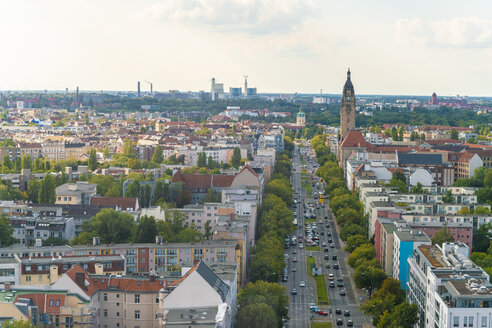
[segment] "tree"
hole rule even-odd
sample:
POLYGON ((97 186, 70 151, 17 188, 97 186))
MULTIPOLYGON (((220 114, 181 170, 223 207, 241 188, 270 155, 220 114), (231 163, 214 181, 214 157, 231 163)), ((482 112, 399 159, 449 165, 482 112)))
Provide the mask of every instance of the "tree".
POLYGON ((89 170, 92 171, 96 170, 98 165, 96 151, 95 149, 91 149, 89 152, 88 167, 89 170))
POLYGON ((484 215, 490 214, 490 211, 488 207, 482 206, 478 206, 473 210, 473 214, 484 215))
POLYGON ((383 314, 378 323, 377 328, 392 328, 396 327, 400 328, 413 328, 419 319, 418 314, 418 308, 416 304, 410 304, 405 302, 398 305, 390 311, 386 310, 383 314))
POLYGON ((204 204, 206 202, 221 202, 221 193, 219 192, 214 191, 212 188, 209 188, 207 193, 204 197, 203 200, 204 204))
POLYGON ((204 152, 200 152, 198 153, 197 166, 199 168, 203 168, 207 167, 207 160, 206 153, 204 152))
POLYGON ((450 189, 448 189, 445 194, 442 198, 443 203, 448 203, 446 204, 453 203, 454 203, 454 198, 450 189))
POLYGON ((443 227, 436 233, 432 239, 432 244, 436 244, 440 246, 442 246, 443 243, 450 242, 454 242, 454 238, 452 234, 450 233, 448 228, 447 227, 443 227))
POLYGON ((473 251, 476 252, 486 252, 489 247, 492 236, 489 232, 492 228, 492 224, 488 223, 490 224, 485 224, 480 226, 477 231, 474 237, 473 238, 473 251))
POLYGON ((271 307, 264 303, 255 303, 247 305, 244 308, 240 308, 237 314, 236 319, 236 327, 241 328, 264 328, 277 327, 275 313, 271 307))
POLYGON ((163 150, 161 146, 159 145, 157 145, 154 150, 154 152, 151 161, 154 163, 158 164, 162 163, 164 159, 163 156, 163 150))
POLYGON ((451 131, 450 135, 450 139, 457 140, 459 140, 459 134, 457 130, 453 128, 451 131))
POLYGON ((350 236, 357 235, 367 235, 367 231, 365 228, 355 224, 346 224, 345 226, 341 228, 340 233, 340 238, 344 241, 346 241, 350 236))
POLYGON ((391 311, 398 305, 404 302, 405 298, 405 292, 401 289, 399 280, 391 278, 388 278, 384 280, 381 288, 373 294, 372 298, 362 304, 361 309, 365 314, 370 315, 373 319, 372 324, 376 327, 385 311, 391 311))
POLYGON ((5 321, 0 324, 0 328, 35 328, 35 327, 31 322, 22 320, 18 321, 16 320, 14 321, 5 321))
POLYGON ((369 243, 369 241, 365 236, 361 235, 352 235, 354 236, 349 236, 346 241, 346 244, 345 251, 352 253, 355 249, 361 245, 369 243))
POLYGON ((135 154, 132 141, 130 139, 126 139, 124 142, 124 144, 123 155, 129 158, 135 158, 136 156, 136 154, 135 154))
POLYGON ((239 168, 241 161, 241 154, 240 149, 239 147, 235 147, 233 151, 233 156, 232 154, 231 160, 230 162, 232 167, 237 168, 239 168))
POLYGON ((422 184, 419 182, 418 181, 417 185, 411 188, 410 193, 423 194, 424 192, 422 184))
POLYGON ((34 203, 38 203, 39 196, 40 182, 38 179, 32 179, 28 181, 28 188, 27 190, 28 200, 34 203))
POLYGON ((83 231, 87 232, 92 236, 99 236, 102 243, 123 243, 131 241, 132 233, 135 223, 133 217, 129 214, 125 212, 118 212, 111 208, 105 208, 82 224, 83 231))
POLYGON ((3 216, 0 216, 0 247, 7 247, 17 242, 18 242, 18 240, 12 236, 14 230, 10 223, 9 219, 5 215, 1 215, 3 216))
POLYGON ((32 165, 32 161, 30 155, 27 156, 21 155, 21 169, 31 169, 32 165))
POLYGON ((351 223, 360 225, 362 219, 360 213, 356 210, 352 208, 341 208, 336 212, 336 216, 337 222, 342 228, 345 224, 351 223))
POLYGON ((362 208, 361 204, 357 198, 350 194, 343 194, 345 195, 336 196, 330 199, 330 208, 332 209, 333 213, 337 213, 339 209, 344 208, 351 208, 359 212, 361 212, 362 208))
POLYGON ((106 159, 109 159, 110 155, 109 148, 108 144, 106 144, 104 149, 103 154, 106 159))
POLYGON ((387 277, 385 272, 379 268, 372 267, 372 266, 361 265, 356 268, 354 275, 354 280, 356 287, 360 289, 365 288, 369 290, 371 296, 374 289, 378 289, 382 286, 383 282, 387 277))
POLYGON ((365 261, 368 261, 376 257, 375 247, 371 244, 363 244, 355 249, 349 257, 347 261, 347 262, 351 267, 356 268, 360 265, 365 261))
POLYGON ((10 155, 5 155, 3 159, 2 166, 2 172, 4 173, 8 173, 13 168, 13 164, 9 156, 10 155))
POLYGON ((212 229, 209 221, 206 221, 204 226, 205 234, 204 232, 204 237, 207 241, 208 240, 212 239, 212 229))
POLYGON ((155 238, 158 233, 156 222, 153 216, 147 217, 149 216, 143 216, 139 218, 136 228, 135 239, 134 238, 135 243, 151 243, 155 241, 155 238))
POLYGON ((51 174, 47 174, 40 182, 39 188, 38 201, 41 204, 51 204, 55 203, 56 197, 56 183, 55 179, 51 174))
POLYGON ((280 197, 289 207, 292 206, 293 200, 292 201, 293 193, 292 188, 288 179, 279 177, 276 177, 269 182, 266 186, 265 191, 267 193, 274 194, 280 197))
POLYGON ((283 319, 287 318, 288 312, 288 306, 289 302, 286 293, 286 288, 276 283, 270 283, 262 281, 258 281, 255 283, 250 283, 245 287, 241 289, 238 295, 238 304, 240 311, 247 306, 254 304, 265 304, 271 308, 274 312, 272 317, 275 319, 274 323, 267 327, 279 327, 283 319))
POLYGON ((133 180, 128 186, 126 189, 125 193, 125 197, 135 197, 139 198, 140 196, 140 185, 139 181, 135 180, 133 180))

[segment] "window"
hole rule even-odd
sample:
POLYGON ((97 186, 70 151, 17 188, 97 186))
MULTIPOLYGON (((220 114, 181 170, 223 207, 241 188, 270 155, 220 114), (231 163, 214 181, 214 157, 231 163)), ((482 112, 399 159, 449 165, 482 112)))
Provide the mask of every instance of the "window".
POLYGON ((117 322, 116 327, 120 327, 120 324, 118 323, 117 322))
POLYGON ((26 266, 25 269, 27 272, 31 271, 31 266, 29 265, 30 266, 26 266))
POLYGON ((59 307, 60 305, 60 300, 56 300, 56 307, 59 307))
POLYGON ((119 317, 120 316, 120 312, 116 312, 116 317, 119 317))
POLYGON ((116 306, 119 306, 121 304, 118 302, 117 301, 116 306))
POLYGON ((30 282, 31 280, 31 276, 26 276, 26 282, 30 282))
POLYGON ((108 299, 107 298, 107 294, 105 294, 107 293, 103 294, 103 301, 107 301, 108 299))
POLYGON ((43 277, 43 275, 39 275, 38 277, 38 281, 41 282, 43 277))
POLYGON ((156 304, 159 303, 159 298, 160 297, 156 296, 155 301, 156 304))
POLYGON ((142 256, 143 255, 145 254, 145 250, 143 248, 141 251, 142 256))
POLYGON ((141 261, 141 263, 145 263, 145 258, 142 258, 141 261))
POLYGON ((139 294, 135 294, 134 299, 135 299, 135 303, 140 303, 140 295, 139 294))
POLYGON ((103 314, 104 312, 104 317, 107 317, 108 315, 108 310, 106 309, 104 309, 103 314))
POLYGON ((140 311, 139 310, 135 310, 134 315, 135 319, 140 319, 140 311))
POLYGON ((481 327, 487 327, 487 317, 485 316, 483 316, 482 319, 481 327))
POLYGON ((49 304, 50 308, 51 306, 52 308, 54 303, 53 300, 50 300, 49 304))
POLYGON ((454 316, 453 319, 453 327, 459 327, 459 318, 458 316, 454 316))
POLYGON ((468 321, 469 327, 473 327, 473 316, 469 316, 468 319, 468 321))
POLYGON ((116 298, 119 298, 120 295, 118 294, 116 294, 116 298))

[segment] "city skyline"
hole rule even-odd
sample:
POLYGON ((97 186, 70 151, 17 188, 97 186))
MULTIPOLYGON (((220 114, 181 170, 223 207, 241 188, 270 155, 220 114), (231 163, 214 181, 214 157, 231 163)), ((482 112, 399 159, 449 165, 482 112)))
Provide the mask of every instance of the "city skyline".
POLYGON ((5 50, 0 55, 0 90, 73 90, 77 85, 84 90, 135 90, 137 81, 152 81, 156 92, 174 89, 185 91, 208 90, 213 76, 226 87, 242 87, 244 73, 249 76, 249 84, 258 88, 258 93, 309 93, 340 94, 347 67, 351 67, 357 94, 430 95, 435 92, 440 96, 492 96, 487 78, 492 71, 492 65, 488 59, 492 54, 492 3, 479 0, 471 4, 460 1, 448 1, 444 7, 439 1, 419 1, 400 5, 386 0, 370 4, 360 0, 347 4, 314 0, 308 1, 208 1, 204 0, 172 1, 147 0, 136 2, 126 0, 86 1, 83 6, 56 0, 28 1, 7 1, 0 4, 0 12, 5 13, 0 25, 7 33, 4 38, 5 50))

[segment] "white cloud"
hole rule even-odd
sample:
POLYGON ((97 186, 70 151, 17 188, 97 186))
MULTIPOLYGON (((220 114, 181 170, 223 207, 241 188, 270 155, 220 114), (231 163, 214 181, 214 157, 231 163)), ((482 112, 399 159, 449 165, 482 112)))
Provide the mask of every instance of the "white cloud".
POLYGON ((234 31, 255 34, 287 33, 293 31, 311 17, 317 15, 317 7, 314 0, 167 0, 158 2, 147 8, 141 13, 144 17, 156 20, 178 22, 176 23, 211 27, 219 31, 226 32, 234 31))
POLYGON ((488 47, 492 46, 492 20, 485 19, 477 17, 456 17, 449 20, 444 20, 428 22, 424 22, 419 18, 398 20, 395 25, 395 34, 398 41, 405 44, 416 45, 432 45, 456 47, 488 47))

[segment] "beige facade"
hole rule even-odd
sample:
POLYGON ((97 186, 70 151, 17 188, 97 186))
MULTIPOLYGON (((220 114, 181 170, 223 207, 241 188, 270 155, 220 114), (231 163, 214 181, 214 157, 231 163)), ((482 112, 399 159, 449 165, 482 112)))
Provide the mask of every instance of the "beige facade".
MULTIPOLYGON (((159 292, 130 292, 118 290, 114 291, 108 290, 98 292, 95 297, 99 298, 100 307, 99 312, 99 328, 155 328, 159 327, 159 321, 156 315, 159 309, 159 292)), ((141 281, 142 284, 147 281, 141 281)))

